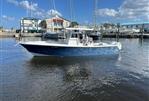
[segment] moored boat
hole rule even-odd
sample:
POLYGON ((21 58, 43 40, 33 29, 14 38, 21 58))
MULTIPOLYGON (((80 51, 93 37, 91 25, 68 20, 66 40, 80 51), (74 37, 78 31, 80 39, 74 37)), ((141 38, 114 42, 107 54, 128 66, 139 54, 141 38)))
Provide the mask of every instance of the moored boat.
POLYGON ((116 42, 106 43, 102 42, 94 43, 92 39, 87 36, 88 35, 83 34, 81 40, 79 34, 71 34, 69 40, 68 38, 68 43, 63 44, 59 43, 50 43, 47 41, 36 41, 20 42, 20 44, 35 56, 90 56, 107 55, 111 55, 118 54, 122 47, 120 42, 116 42))
POLYGON ((47 32, 42 35, 43 38, 50 39, 64 39, 65 37, 65 33, 61 31, 62 32, 47 32))

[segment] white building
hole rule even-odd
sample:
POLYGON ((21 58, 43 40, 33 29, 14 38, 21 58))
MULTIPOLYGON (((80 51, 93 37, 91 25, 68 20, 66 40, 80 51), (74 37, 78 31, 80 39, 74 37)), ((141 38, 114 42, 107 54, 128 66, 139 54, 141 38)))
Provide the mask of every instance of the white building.
POLYGON ((39 26, 39 23, 42 21, 36 18, 25 17, 27 18, 22 18, 20 22, 21 32, 31 33, 35 32, 39 32, 37 31, 41 29, 39 26))

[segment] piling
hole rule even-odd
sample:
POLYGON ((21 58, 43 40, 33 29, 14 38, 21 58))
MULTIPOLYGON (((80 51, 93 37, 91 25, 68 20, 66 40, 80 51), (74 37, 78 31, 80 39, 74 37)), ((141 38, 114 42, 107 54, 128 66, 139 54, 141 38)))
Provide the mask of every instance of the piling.
POLYGON ((117 23, 117 28, 116 39, 117 43, 119 41, 120 29, 120 23, 117 23))
POLYGON ((144 24, 142 24, 141 35, 141 39, 143 39, 144 33, 144 24))

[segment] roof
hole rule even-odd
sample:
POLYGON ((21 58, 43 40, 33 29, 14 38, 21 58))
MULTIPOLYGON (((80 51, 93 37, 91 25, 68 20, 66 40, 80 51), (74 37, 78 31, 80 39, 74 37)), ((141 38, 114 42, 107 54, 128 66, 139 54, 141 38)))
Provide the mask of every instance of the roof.
POLYGON ((57 16, 67 21, 71 22, 71 21, 60 16, 57 16))
POLYGON ((93 31, 93 29, 87 28, 66 28, 66 30, 74 30, 87 31, 93 31))
POLYGON ((57 17, 67 21, 71 22, 71 21, 64 18, 60 16, 53 16, 55 17, 45 18, 48 19, 53 19, 51 18, 57 17))
POLYGON ((30 17, 26 17, 22 18, 22 20, 39 20, 41 19, 30 17))
POLYGON ((149 21, 145 21, 147 22, 135 22, 123 23, 120 25, 134 25, 145 24, 149 24, 149 21))

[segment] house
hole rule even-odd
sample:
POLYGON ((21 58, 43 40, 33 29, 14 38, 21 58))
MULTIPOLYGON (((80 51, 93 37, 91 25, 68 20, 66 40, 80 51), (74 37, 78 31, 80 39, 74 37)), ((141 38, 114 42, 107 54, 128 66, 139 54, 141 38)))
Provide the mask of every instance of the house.
POLYGON ((41 20, 36 18, 26 17, 27 18, 22 18, 20 22, 20 26, 21 32, 26 33, 31 33, 38 32, 42 29, 39 27, 39 22, 40 24, 41 20))
POLYGON ((129 28, 139 29, 143 29, 145 33, 146 32, 149 32, 149 22, 136 22, 134 23, 124 23, 123 22, 122 27, 129 28))
POLYGON ((46 30, 49 31, 55 32, 63 30, 65 28, 69 27, 71 23, 71 21, 65 19, 65 18, 58 16, 53 17, 48 19, 45 19, 46 23, 46 30))

